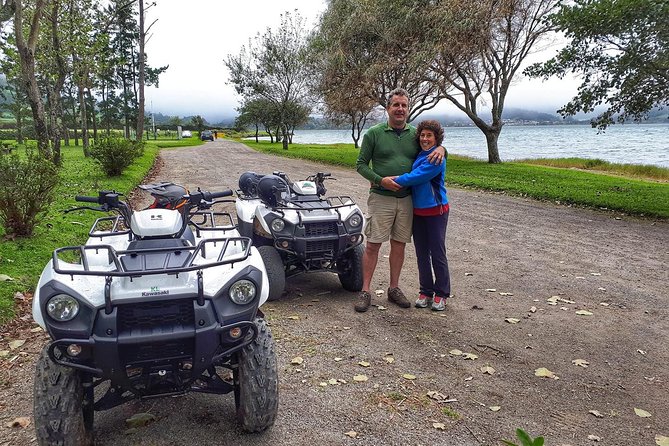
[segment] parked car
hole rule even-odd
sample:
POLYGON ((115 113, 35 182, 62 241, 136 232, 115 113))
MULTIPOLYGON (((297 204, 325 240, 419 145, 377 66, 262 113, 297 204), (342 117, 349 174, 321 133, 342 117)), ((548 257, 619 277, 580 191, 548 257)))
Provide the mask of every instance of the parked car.
POLYGON ((183 131, 182 132, 182 138, 188 138, 192 137, 192 135, 191 131, 185 130, 183 131))
POLYGON ((208 130, 205 130, 200 133, 200 139, 203 141, 207 140, 212 141, 214 141, 214 137, 212 131, 208 130))

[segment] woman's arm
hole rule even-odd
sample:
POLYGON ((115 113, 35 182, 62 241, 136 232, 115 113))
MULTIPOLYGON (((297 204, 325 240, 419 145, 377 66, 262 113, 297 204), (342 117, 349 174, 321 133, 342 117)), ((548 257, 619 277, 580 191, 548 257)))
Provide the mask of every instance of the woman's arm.
POLYGON ((395 182, 403 187, 407 187, 424 183, 429 181, 440 173, 443 175, 444 169, 444 164, 439 164, 435 165, 430 163, 427 159, 411 171, 395 178, 395 182))

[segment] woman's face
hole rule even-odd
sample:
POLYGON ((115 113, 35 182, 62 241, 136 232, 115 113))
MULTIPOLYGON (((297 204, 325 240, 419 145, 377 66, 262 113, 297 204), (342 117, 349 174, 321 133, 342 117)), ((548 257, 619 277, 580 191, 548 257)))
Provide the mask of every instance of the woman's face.
POLYGON ((432 148, 432 147, 436 145, 436 138, 433 131, 425 129, 426 130, 422 130, 419 136, 420 145, 423 150, 428 150, 432 148))

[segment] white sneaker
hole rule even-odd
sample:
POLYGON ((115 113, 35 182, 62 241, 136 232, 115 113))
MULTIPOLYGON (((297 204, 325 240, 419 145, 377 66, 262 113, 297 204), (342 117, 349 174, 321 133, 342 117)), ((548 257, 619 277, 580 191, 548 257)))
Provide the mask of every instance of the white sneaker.
POLYGON ((431 308, 431 310, 436 311, 444 311, 445 309, 445 298, 435 296, 432 303, 431 308))
POLYGON ((427 308, 427 307, 431 302, 432 298, 430 296, 422 295, 424 294, 419 294, 419 298, 415 301, 415 307, 418 308, 427 308))

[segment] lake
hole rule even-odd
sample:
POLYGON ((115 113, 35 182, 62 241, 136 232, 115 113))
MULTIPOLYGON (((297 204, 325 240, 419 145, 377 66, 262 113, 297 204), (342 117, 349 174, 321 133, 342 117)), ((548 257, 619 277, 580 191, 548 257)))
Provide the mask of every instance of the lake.
MULTIPOLYGON (((600 134, 588 125, 570 125, 504 126, 499 139, 499 150, 502 161, 527 158, 561 158, 568 157, 597 158, 617 163, 651 164, 663 167, 669 167, 669 124, 616 124, 600 134)), ((487 149, 483 133, 475 127, 446 127, 444 145, 449 153, 469 156, 487 160, 487 149)), ((340 143, 353 143, 349 130, 296 130, 292 142, 325 144, 340 143)))

